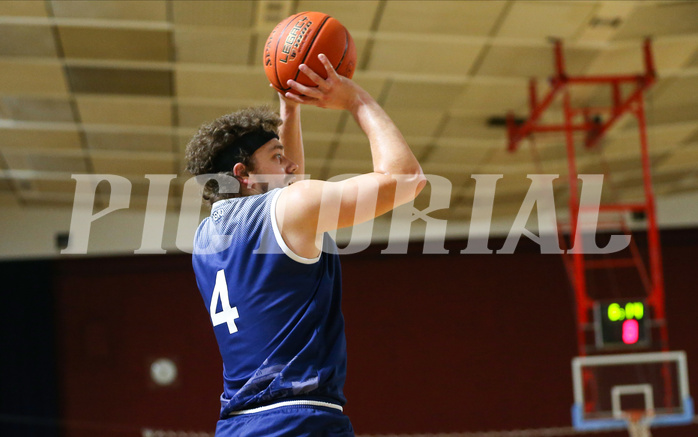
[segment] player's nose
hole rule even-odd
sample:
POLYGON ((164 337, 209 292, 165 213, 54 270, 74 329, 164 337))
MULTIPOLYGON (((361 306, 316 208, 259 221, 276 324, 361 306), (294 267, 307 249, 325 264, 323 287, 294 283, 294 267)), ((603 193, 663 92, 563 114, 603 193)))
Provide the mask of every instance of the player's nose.
POLYGON ((288 158, 287 173, 290 173, 288 174, 294 173, 298 170, 299 166, 294 162, 289 159, 288 158))

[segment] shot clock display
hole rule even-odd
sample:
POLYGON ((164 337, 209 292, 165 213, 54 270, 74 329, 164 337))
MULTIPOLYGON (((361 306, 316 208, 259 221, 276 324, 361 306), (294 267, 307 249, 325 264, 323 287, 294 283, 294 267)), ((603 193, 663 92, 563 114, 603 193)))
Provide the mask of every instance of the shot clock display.
POLYGON ((595 315, 596 345, 599 349, 612 348, 635 348, 648 346, 650 339, 648 317, 645 300, 616 300, 614 301, 600 301, 595 303, 595 315))

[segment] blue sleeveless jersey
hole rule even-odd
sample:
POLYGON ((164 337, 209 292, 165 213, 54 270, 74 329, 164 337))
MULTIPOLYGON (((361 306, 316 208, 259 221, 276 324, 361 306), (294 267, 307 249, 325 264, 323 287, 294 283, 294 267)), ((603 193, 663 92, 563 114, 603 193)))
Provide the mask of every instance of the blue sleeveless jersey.
POLYGON ((288 248, 279 233, 275 217, 276 200, 283 189, 276 189, 265 194, 218 201, 212 207, 211 215, 200 224, 194 240, 193 266, 198 286, 211 319, 223 361, 224 391, 221 397, 221 418, 227 417, 231 411, 251 408, 287 399, 317 400, 344 405, 343 387, 346 373, 346 346, 343 317, 341 311, 341 271, 335 243, 326 233, 323 237, 323 252, 315 259, 301 258, 288 248))

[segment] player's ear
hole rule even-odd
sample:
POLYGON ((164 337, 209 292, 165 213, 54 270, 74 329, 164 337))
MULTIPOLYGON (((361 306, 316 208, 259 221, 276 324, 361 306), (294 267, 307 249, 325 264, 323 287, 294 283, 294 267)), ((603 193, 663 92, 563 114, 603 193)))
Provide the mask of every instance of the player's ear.
POLYGON ((249 174, 247 169, 245 165, 241 163, 236 163, 233 168, 233 173, 235 177, 240 181, 241 186, 248 186, 249 182, 249 174))
POLYGON ((244 177, 248 176, 248 172, 246 166, 243 164, 238 162, 234 165, 233 169, 233 173, 235 177, 244 177))

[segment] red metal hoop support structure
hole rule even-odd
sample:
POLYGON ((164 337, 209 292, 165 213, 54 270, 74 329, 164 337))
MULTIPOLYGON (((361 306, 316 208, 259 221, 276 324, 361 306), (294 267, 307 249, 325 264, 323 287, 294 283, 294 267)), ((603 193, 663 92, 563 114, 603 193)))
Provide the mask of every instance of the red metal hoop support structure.
MULTIPOLYGON (((590 317, 594 303, 588 294, 586 273, 588 269, 637 267, 641 276, 646 279, 647 305, 653 310, 653 325, 659 329, 659 350, 668 351, 668 335, 665 320, 664 286, 659 234, 656 218, 655 199, 652 188, 644 103, 645 93, 657 80, 650 39, 645 39, 643 47, 645 73, 632 75, 571 76, 566 73, 562 42, 558 40, 554 42, 555 75, 549 79, 550 88, 544 96, 539 97, 535 78, 530 80, 529 87, 529 117, 523 122, 517 122, 513 113, 507 114, 508 151, 514 153, 522 142, 538 133, 560 132, 565 134, 568 163, 569 205, 571 236, 577 235, 579 206, 577 166, 575 152, 575 132, 584 132, 584 147, 590 149, 597 148, 602 139, 623 115, 632 114, 637 118, 643 180, 644 202, 605 204, 600 205, 600 212, 643 212, 647 218, 648 270, 637 250, 633 251, 632 257, 628 259, 586 260, 582 251, 577 250, 570 254, 563 255, 574 291, 576 302, 578 352, 580 356, 587 355, 592 348, 587 346, 588 339, 586 334, 591 328, 590 317), (609 86, 612 106, 603 108, 573 108, 569 90, 573 86, 609 86), (542 121, 543 115, 557 98, 562 98, 564 122, 560 124, 547 124, 542 121)), ((672 394, 670 390, 665 396, 669 399, 672 394)))

